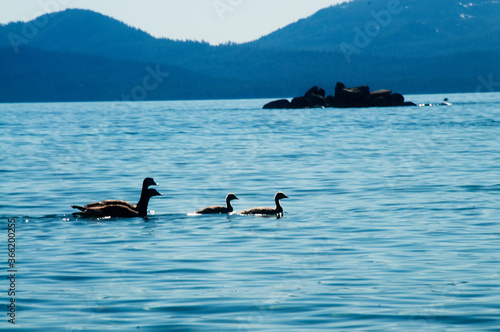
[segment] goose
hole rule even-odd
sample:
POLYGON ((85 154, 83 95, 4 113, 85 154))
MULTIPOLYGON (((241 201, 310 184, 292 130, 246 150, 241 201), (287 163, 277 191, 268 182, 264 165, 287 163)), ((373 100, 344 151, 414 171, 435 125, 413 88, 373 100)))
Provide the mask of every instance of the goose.
POLYGON ((85 208, 86 207, 73 206, 83 212, 74 212, 73 214, 76 217, 99 218, 105 217, 124 218, 142 217, 145 218, 147 217, 147 209, 150 198, 155 196, 159 196, 163 195, 155 189, 150 188, 142 192, 141 196, 139 201, 135 207, 130 207, 126 205, 120 204, 109 204, 93 206, 85 208))
POLYGON ((278 216, 282 215, 284 211, 280 204, 280 199, 289 198, 283 192, 279 192, 274 196, 276 206, 275 208, 265 207, 259 207, 247 210, 240 212, 240 214, 247 215, 278 215, 278 216))
POLYGON ((238 198, 233 194, 231 193, 226 196, 226 206, 210 206, 203 209, 201 209, 195 212, 197 214, 227 214, 232 212, 233 211, 233 207, 231 205, 231 200, 238 200, 238 198))
MULTIPOLYGON (((75 205, 71 205, 71 207, 83 211, 88 208, 103 207, 107 205, 122 205, 127 207, 131 209, 135 209, 136 205, 130 203, 123 200, 103 200, 105 201, 91 203, 87 204, 83 207, 75 205)), ((148 188, 153 185, 157 186, 158 185, 154 180, 153 178, 149 177, 143 180, 141 195, 145 194, 148 188)))

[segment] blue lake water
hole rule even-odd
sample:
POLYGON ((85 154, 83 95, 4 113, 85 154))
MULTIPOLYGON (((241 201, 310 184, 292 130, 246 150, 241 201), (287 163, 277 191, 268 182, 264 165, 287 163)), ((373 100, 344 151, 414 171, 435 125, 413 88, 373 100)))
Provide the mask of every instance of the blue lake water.
MULTIPOLYGON (((155 331, 500 331, 500 93, 447 95, 454 106, 364 109, 261 110, 266 100, 191 101, 123 103, 2 104, 0 126, 1 215, 2 222, 1 246, 2 276, 7 275, 7 220, 16 219, 16 326, 7 322, 8 280, 0 281, 0 329, 18 331, 138 330, 155 331), (149 219, 75 220, 70 205, 109 199, 138 200, 142 179, 153 176, 164 196, 151 198, 149 219), (282 219, 236 215, 196 216, 191 213, 208 205, 221 204, 230 191, 241 199, 233 202, 236 212, 257 206, 273 206, 273 195, 281 190, 291 198, 282 201, 286 213, 282 219)), ((412 101, 440 103, 445 96, 440 95, 410 96, 412 101)))

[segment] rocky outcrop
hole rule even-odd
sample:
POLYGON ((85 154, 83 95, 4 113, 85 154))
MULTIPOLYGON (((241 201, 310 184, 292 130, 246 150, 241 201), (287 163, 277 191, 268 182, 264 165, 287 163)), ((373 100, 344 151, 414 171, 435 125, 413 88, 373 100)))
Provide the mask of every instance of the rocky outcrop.
POLYGON ((417 105, 411 102, 406 102, 404 96, 399 93, 394 93, 390 90, 381 90, 370 92, 369 86, 363 86, 351 88, 347 88, 344 84, 339 82, 335 88, 335 95, 330 95, 326 96, 325 90, 316 86, 313 87, 302 96, 293 98, 291 102, 286 99, 276 100, 265 105, 263 109, 288 109, 319 108, 335 107, 333 108, 350 108, 373 107, 413 106, 417 105))
POLYGON ((293 108, 291 107, 291 103, 286 99, 281 99, 269 103, 264 106, 264 108, 269 109, 280 109, 293 108))

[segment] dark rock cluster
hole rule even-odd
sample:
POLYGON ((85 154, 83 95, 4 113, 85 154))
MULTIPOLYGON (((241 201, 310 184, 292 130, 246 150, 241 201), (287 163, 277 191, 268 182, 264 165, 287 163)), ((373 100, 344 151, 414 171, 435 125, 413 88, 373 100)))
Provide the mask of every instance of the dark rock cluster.
POLYGON ((363 86, 352 88, 346 88, 344 84, 339 82, 335 88, 335 95, 330 95, 326 96, 325 90, 316 86, 307 91, 304 96, 297 97, 293 98, 291 102, 286 99, 276 100, 265 105, 263 109, 292 109, 315 108, 325 108, 329 107, 340 108, 381 107, 400 106, 416 106, 416 104, 411 102, 406 102, 404 96, 399 93, 394 93, 390 90, 381 90, 370 92, 369 86, 363 86))

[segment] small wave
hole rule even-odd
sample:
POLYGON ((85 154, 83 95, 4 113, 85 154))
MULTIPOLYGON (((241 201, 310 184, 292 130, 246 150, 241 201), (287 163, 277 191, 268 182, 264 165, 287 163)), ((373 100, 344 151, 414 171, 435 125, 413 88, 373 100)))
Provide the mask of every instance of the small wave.
POLYGON ((500 184, 497 184, 493 185, 469 185, 459 186, 459 188, 469 192, 481 192, 500 191, 500 184))

